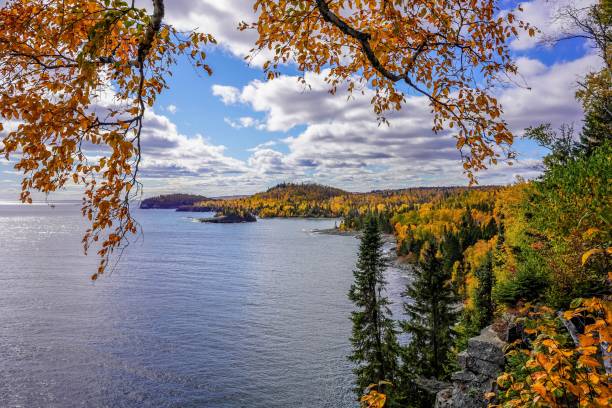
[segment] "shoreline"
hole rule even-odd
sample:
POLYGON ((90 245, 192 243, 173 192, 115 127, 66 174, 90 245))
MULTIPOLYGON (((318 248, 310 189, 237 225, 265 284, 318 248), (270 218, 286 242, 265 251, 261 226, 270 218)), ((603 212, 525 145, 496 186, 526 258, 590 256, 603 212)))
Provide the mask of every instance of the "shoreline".
MULTIPOLYGON (((397 255, 396 249, 397 247, 397 242, 393 234, 381 233, 383 244, 383 250, 389 262, 389 266, 400 269, 407 270, 411 269, 414 266, 401 257, 397 255)), ((314 229, 310 231, 316 234, 353 237, 359 239, 361 235, 361 231, 342 231, 336 228, 330 228, 326 229, 314 229)))

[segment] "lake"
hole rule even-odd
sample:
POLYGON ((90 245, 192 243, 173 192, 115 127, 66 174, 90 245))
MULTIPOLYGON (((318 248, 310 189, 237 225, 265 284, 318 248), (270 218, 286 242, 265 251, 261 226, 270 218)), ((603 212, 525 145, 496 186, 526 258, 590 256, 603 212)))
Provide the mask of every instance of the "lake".
MULTIPOLYGON (((346 356, 350 353, 351 305, 346 296, 351 282, 359 241, 352 237, 313 233, 313 229, 332 228, 336 220, 288 219, 268 219, 246 224, 200 224, 188 217, 204 215, 161 210, 135 210, 145 234, 129 246, 114 271, 93 284, 89 279, 97 263, 95 255, 83 256, 80 241, 85 228, 78 205, 70 204, 28 206, 0 204, 0 407, 357 407, 352 389, 353 374, 346 356)), ((404 272, 391 268, 387 273, 395 318, 399 313, 400 293, 406 280, 404 272)))

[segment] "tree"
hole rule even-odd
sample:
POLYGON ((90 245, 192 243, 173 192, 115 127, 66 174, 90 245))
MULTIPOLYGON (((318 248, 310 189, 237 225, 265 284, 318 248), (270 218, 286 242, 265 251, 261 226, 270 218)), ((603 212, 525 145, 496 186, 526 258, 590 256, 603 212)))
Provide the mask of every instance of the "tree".
POLYGON ((565 124, 560 127, 559 132, 554 131, 549 123, 525 128, 524 137, 532 140, 542 147, 546 149, 550 152, 543 160, 544 168, 550 168, 556 165, 564 165, 570 160, 574 158, 578 151, 578 146, 574 139, 574 131, 573 127, 565 124))
POLYGON ((456 299, 450 284, 450 274, 445 271, 437 254, 437 249, 435 241, 428 241, 422 246, 418 266, 412 270, 414 280, 406 287, 405 295, 413 301, 403 304, 407 320, 402 323, 402 330, 411 336, 410 344, 406 348, 404 355, 405 370, 427 377, 434 377, 438 379, 446 378, 452 365, 453 357, 452 350, 455 334, 452 329, 457 319, 457 313, 453 308, 456 299))
POLYGON ((547 39, 552 42, 562 41, 567 39, 580 38, 586 39, 588 44, 593 47, 604 63, 604 67, 600 71, 587 73, 583 81, 578 82, 579 88, 575 96, 582 102, 585 115, 584 125, 580 135, 580 146, 583 152, 589 155, 604 142, 612 137, 612 53, 610 49, 610 43, 612 39, 612 8, 608 0, 601 0, 596 3, 582 7, 572 4, 560 9, 557 18, 562 24, 563 28, 561 35, 547 39))
MULTIPOLYGON (((125 245, 129 236, 138 230, 130 211, 130 201, 140 195, 139 168, 142 153, 140 139, 147 107, 153 106, 181 54, 210 74, 202 47, 215 41, 210 35, 196 32, 181 33, 164 22, 164 0, 152 0, 152 15, 124 0, 9 0, 0 8, 0 101, 3 133, 0 153, 8 160, 15 159, 15 169, 23 174, 21 200, 30 203, 32 190, 48 194, 74 183, 84 188, 82 212, 90 224, 83 239, 85 251, 98 240, 100 265, 92 280, 104 272, 113 251, 125 245)), ((360 82, 374 88, 373 108, 383 121, 385 110, 400 108, 408 91, 428 99, 434 114, 433 131, 455 128, 467 175, 474 181, 473 172, 498 161, 497 146, 511 158, 512 135, 501 117, 501 107, 490 90, 500 75, 517 71, 506 43, 522 29, 533 35, 536 29, 515 19, 514 13, 499 13, 498 0, 428 0, 380 2, 337 0, 291 0, 287 1, 257 0, 253 4, 259 15, 257 23, 249 26, 258 29, 259 36, 254 53, 268 47, 274 50, 274 58, 263 66, 272 79, 279 64, 294 59, 299 69, 319 72, 329 65, 328 80, 333 91, 342 83, 347 83, 349 93, 357 89, 360 82)))
POLYGON ((592 154, 596 148, 601 147, 607 141, 612 140, 612 71, 605 69, 597 73, 592 73, 588 74, 583 82, 579 83, 580 88, 576 95, 582 103, 585 114, 584 123, 580 135, 580 147, 583 152, 588 155, 592 154))
POLYGON ((448 272, 452 271, 455 263, 456 262, 462 259, 462 253, 459 240, 456 234, 449 232, 445 234, 445 235, 440 245, 440 249, 443 255, 443 268, 448 272))
POLYGON ((139 194, 140 186, 138 180, 141 151, 140 137, 146 108, 153 105, 157 96, 166 86, 165 80, 179 55, 184 55, 196 66, 210 72, 200 47, 215 40, 210 36, 198 33, 179 33, 173 27, 163 23, 164 5, 163 0, 153 0, 153 15, 123 0, 43 0, 9 0, 0 10, 0 116, 0 131, 5 127, 0 152, 6 159, 15 159, 15 169, 23 173, 21 200, 30 203, 32 189, 47 194, 63 188, 70 182, 82 185, 84 189, 82 212, 91 223, 83 239, 85 250, 94 242, 99 241, 100 265, 92 280, 103 273, 114 249, 124 244, 127 235, 136 232, 137 226, 130 213, 130 200, 139 194))
POLYGON ((489 251, 483 263, 479 265, 475 272, 475 276, 478 281, 478 285, 475 290, 474 297, 474 304, 475 308, 477 325, 479 330, 487 326, 492 321, 494 310, 494 306, 492 298, 492 291, 494 283, 492 264, 492 255, 489 251))
POLYGON ((395 323, 391 316, 388 299, 384 295, 385 282, 383 274, 387 264, 382 252, 382 240, 375 217, 370 217, 363 232, 356 269, 354 271, 354 282, 351 286, 348 296, 357 308, 351 315, 353 326, 351 341, 353 348, 353 354, 348 358, 356 364, 354 371, 357 377, 356 382, 356 393, 360 396, 370 384, 377 384, 382 381, 394 381, 396 376, 399 345, 397 341, 395 323))
MULTIPOLYGON (((257 23, 240 25, 242 29, 255 28, 259 35, 253 55, 260 55, 261 50, 273 50, 274 54, 264 65, 270 79, 278 76, 278 66, 292 60, 303 71, 325 72, 333 93, 344 84, 349 92, 358 91, 366 84, 374 89, 373 108, 384 122, 384 112, 391 109, 400 109, 408 93, 422 96, 430 103, 434 116, 433 130, 437 132, 445 128, 457 129, 457 148, 468 150, 462 154, 467 175, 474 181, 473 171, 485 168, 488 163, 496 164, 498 156, 493 147, 508 148, 514 138, 501 117, 501 106, 490 90, 503 74, 517 72, 510 55, 508 39, 517 35, 520 28, 533 36, 536 30, 528 24, 517 20, 513 13, 501 13, 496 0, 418 0, 408 1, 318 0, 289 0, 281 2, 259 0, 254 3, 259 16, 257 23)), ((512 152, 506 150, 506 157, 513 157, 512 152)))
POLYGON ((461 247, 463 251, 480 239, 481 234, 481 230, 475 219, 473 218, 471 206, 467 205, 464 213, 462 217, 459 235, 461 247))

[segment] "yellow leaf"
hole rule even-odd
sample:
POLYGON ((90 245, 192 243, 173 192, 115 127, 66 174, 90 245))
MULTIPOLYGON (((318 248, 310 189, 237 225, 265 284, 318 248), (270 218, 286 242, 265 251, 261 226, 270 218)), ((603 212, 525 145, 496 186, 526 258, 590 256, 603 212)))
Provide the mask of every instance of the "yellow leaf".
POLYGON ((604 251, 600 248, 593 248, 583 254, 581 260, 582 265, 585 265, 590 257, 595 254, 600 253, 601 253, 604 251))

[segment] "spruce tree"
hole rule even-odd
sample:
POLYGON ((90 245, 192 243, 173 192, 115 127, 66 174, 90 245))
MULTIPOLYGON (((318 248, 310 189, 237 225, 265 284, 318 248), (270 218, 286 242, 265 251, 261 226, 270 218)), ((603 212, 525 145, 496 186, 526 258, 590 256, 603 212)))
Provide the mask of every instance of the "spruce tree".
MULTIPOLYGON (((354 282, 351 286, 348 296, 357 308, 352 314, 353 327, 351 340, 353 351, 349 359, 355 363, 356 385, 355 391, 360 397, 365 388, 372 384, 385 380, 393 383, 396 378, 399 350, 396 334, 395 322, 392 318, 388 300, 384 294, 385 281, 383 275, 387 263, 383 255, 382 248, 383 244, 375 217, 371 217, 366 223, 361 240, 358 259, 354 273, 354 282)), ((384 390, 387 394, 391 393, 391 388, 384 390)))
POLYGON ((472 215, 472 208, 468 205, 465 210, 464 214, 462 217, 461 224, 459 230, 459 238, 461 246, 461 253, 470 246, 477 242, 481 237, 481 232, 480 228, 478 224, 474 219, 472 215))
POLYGON ((492 253, 488 252, 484 262, 476 269, 475 276, 478 281, 478 285, 475 291, 475 305, 478 328, 480 330, 487 326, 492 320, 494 312, 494 304, 492 298, 492 290, 494 282, 492 267, 492 253))
POLYGON ((452 329, 457 319, 457 313, 453 308, 456 298, 450 284, 450 273, 444 270, 441 260, 437 256, 437 247, 435 241, 428 241, 422 246, 418 267, 413 268, 413 280, 407 287, 405 294, 411 301, 404 304, 404 308, 407 320, 401 323, 403 331, 410 335, 411 339, 403 354, 405 370, 426 377, 440 379, 446 379, 454 360, 452 350, 455 334, 452 329))
POLYGON ((444 237, 442 241, 440 249, 443 255, 443 265, 444 269, 448 272, 453 270, 453 267, 456 261, 460 261, 462 258, 462 253, 459 239, 455 234, 451 232, 447 232, 444 237))

